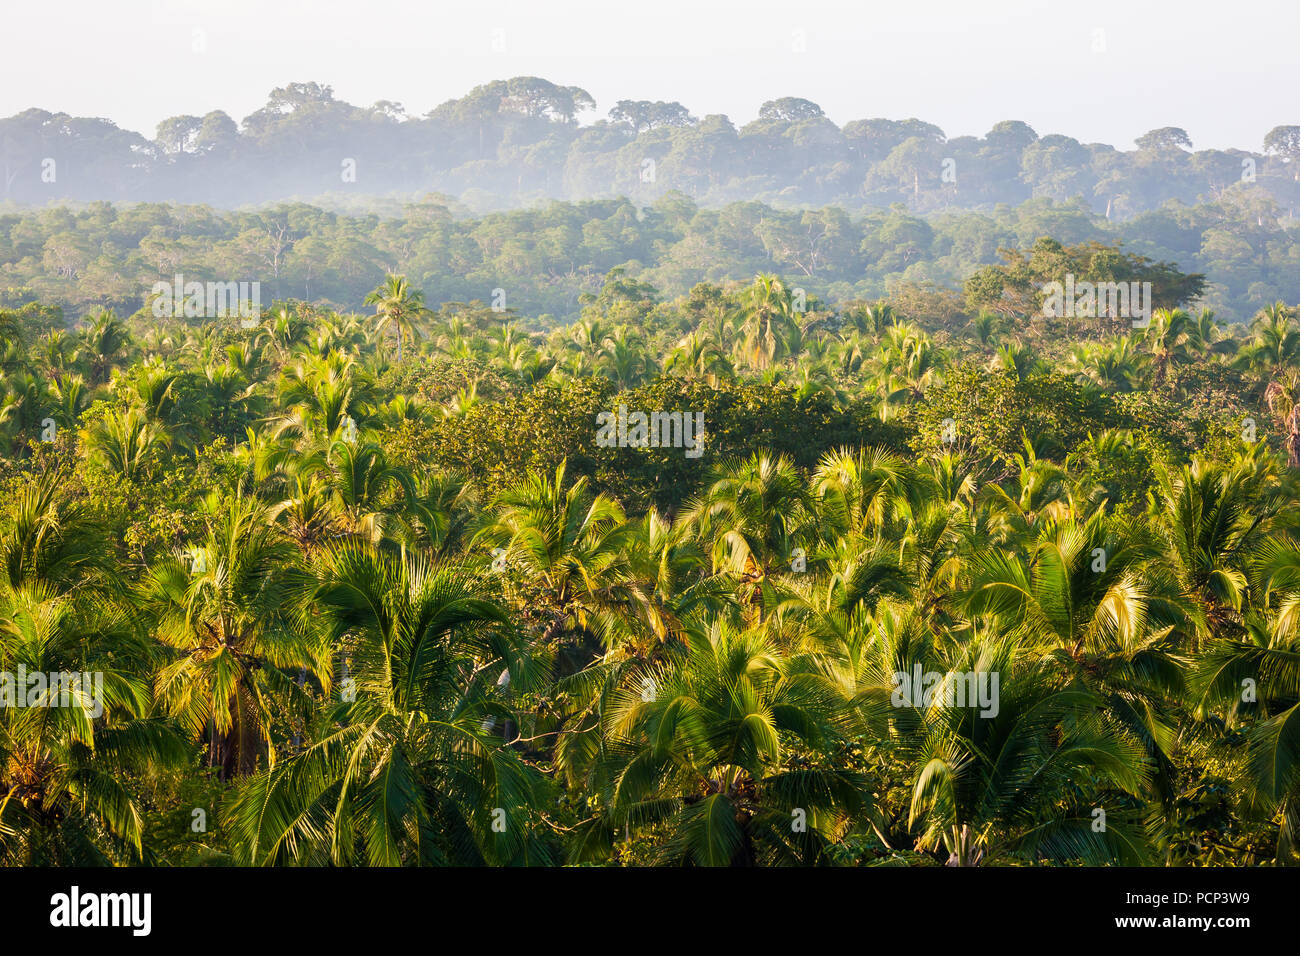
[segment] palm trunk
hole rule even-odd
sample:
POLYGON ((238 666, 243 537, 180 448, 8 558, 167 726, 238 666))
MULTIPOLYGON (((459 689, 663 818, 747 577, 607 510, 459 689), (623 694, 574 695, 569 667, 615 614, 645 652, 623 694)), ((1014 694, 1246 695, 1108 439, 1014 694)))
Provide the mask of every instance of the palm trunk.
POLYGON ((1288 431, 1285 441, 1288 457, 1288 468, 1300 468, 1300 402, 1292 407, 1287 419, 1286 424, 1288 431))
POLYGON ((956 867, 974 867, 979 865, 984 854, 983 850, 977 846, 974 835, 969 824, 964 824, 955 830, 955 846, 946 865, 956 867))

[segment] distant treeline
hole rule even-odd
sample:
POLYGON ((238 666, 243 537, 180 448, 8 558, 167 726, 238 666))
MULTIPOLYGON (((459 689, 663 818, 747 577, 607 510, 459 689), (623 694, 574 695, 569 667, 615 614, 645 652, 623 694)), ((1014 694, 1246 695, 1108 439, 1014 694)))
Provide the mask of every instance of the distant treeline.
POLYGON ((999 122, 983 137, 947 137, 938 126, 918 120, 860 119, 838 127, 812 102, 791 96, 763 103, 757 119, 739 128, 724 115, 693 116, 681 103, 621 100, 594 124, 578 121, 597 106, 588 92, 529 76, 487 83, 416 118, 390 100, 361 108, 335 98, 329 85, 296 82, 272 91, 265 107, 237 122, 224 112, 170 117, 159 124, 152 140, 109 121, 32 109, 0 121, 0 198, 39 205, 52 200, 178 201, 230 207, 337 193, 352 196, 441 192, 456 196, 478 213, 544 200, 629 197, 642 206, 676 190, 707 206, 754 200, 781 205, 836 205, 853 211, 905 202, 913 211, 984 210, 1037 198, 1065 201, 1080 197, 1090 210, 1114 220, 1128 219, 1173 200, 1192 205, 1238 192, 1271 201, 1289 216, 1300 196, 1300 125, 1262 131, 1261 152, 1194 150, 1187 132, 1170 126, 1146 133, 1129 152, 1056 134, 1041 136, 1020 120, 999 122))
MULTIPOLYGON (((36 300, 61 307, 70 321, 106 307, 126 316, 143 307, 158 281, 259 281, 262 304, 288 299, 321 302, 344 312, 361 310, 363 297, 390 272, 407 275, 432 304, 478 301, 524 317, 534 329, 576 319, 615 268, 656 301, 682 295, 701 282, 749 281, 757 273, 780 272, 810 297, 830 303, 888 298, 916 318, 956 319, 999 305, 982 293, 972 302, 967 280, 989 265, 1013 260, 1045 235, 1067 244, 1099 243, 1207 278, 1203 287, 1173 300, 1214 310, 1219 322, 1244 321, 1274 301, 1300 302, 1300 242, 1260 194, 1236 191, 1192 207, 1174 202, 1126 221, 1108 221, 1078 200, 1062 203, 1040 198, 990 211, 919 216, 901 206, 855 213, 836 206, 797 210, 741 201, 710 209, 675 191, 643 207, 629 198, 562 203, 472 217, 453 200, 434 195, 397 207, 397 215, 346 214, 299 202, 230 213, 195 205, 94 203, 0 214, 0 308, 17 308, 36 300)), ((1064 281, 1068 263, 1048 267, 1035 281, 1064 281)), ((1078 279, 1108 279, 1092 265, 1078 279)))

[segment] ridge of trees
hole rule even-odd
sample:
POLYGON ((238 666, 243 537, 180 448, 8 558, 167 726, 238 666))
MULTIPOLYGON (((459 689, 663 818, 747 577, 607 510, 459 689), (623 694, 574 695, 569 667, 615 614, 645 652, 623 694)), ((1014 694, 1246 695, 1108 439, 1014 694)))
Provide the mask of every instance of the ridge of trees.
POLYGON ((0 199, 44 205, 51 200, 173 201, 230 207, 329 194, 347 198, 443 191, 482 213, 551 199, 574 200, 627 196, 643 206, 676 189, 705 206, 755 200, 785 206, 837 206, 856 211, 905 202, 914 213, 979 210, 1041 198, 1063 202, 1080 197, 1087 208, 1116 222, 1153 211, 1172 199, 1187 205, 1238 193, 1267 198, 1291 213, 1300 197, 1300 126, 1282 124, 1264 133, 1260 150, 1194 150, 1188 133, 1174 126, 1150 131, 1128 151, 1051 132, 1041 134, 1019 120, 1001 121, 983 136, 948 137, 935 125, 914 119, 859 118, 838 127, 810 100, 787 96, 761 104, 756 119, 739 127, 724 115, 695 116, 680 102, 619 100, 595 122, 579 122, 597 106, 586 91, 535 77, 516 77, 484 84, 419 116, 408 116, 401 104, 385 100, 363 108, 337 99, 329 85, 297 81, 271 91, 266 105, 238 122, 224 112, 170 117, 160 122, 152 138, 119 128, 109 119, 76 117, 35 107, 0 121, 0 199))

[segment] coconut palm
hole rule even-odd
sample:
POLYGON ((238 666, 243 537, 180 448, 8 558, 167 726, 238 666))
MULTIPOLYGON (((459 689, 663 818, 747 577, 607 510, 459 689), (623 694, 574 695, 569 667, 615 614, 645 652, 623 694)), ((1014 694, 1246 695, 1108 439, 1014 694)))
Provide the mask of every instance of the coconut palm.
POLYGON ((1076 346, 1073 350, 1068 367, 1077 374, 1081 382, 1090 382, 1110 391, 1131 392, 1137 387, 1148 357, 1139 353, 1134 339, 1130 337, 1119 337, 1107 343, 1076 346))
POLYGON ((484 549, 493 549, 497 570, 514 569, 542 589, 543 643, 553 642, 567 633, 576 632, 580 638, 596 637, 597 612, 607 600, 615 566, 621 561, 625 518, 622 508, 605 494, 590 495, 586 476, 566 485, 567 462, 557 467, 553 478, 533 475, 503 492, 494 502, 490 521, 476 538, 484 549))
POLYGON ((281 411, 274 419, 276 436, 332 440, 364 422, 373 387, 368 375, 358 369, 354 358, 331 353, 326 359, 301 359, 284 371, 279 384, 279 402, 281 411))
POLYGON ((101 591, 96 609, 83 610, 71 596, 24 592, 0 603, 0 673, 68 676, 56 689, 50 684, 28 684, 23 706, 0 706, 0 861, 9 866, 101 866, 153 861, 147 843, 148 787, 162 776, 187 767, 187 748, 167 723, 148 716, 147 654, 123 615, 101 591))
POLYGON ((756 454, 746 459, 726 462, 716 468, 714 480, 702 497, 689 504, 683 519, 695 526, 701 539, 708 544, 713 570, 737 576, 741 601, 761 611, 765 583, 770 576, 788 568, 796 547, 812 543, 815 520, 810 510, 810 496, 799 473, 786 457, 756 454))
POLYGON ((1246 463, 1227 465, 1196 458, 1191 465, 1176 469, 1163 466, 1156 467, 1157 495, 1153 512, 1157 531, 1167 545, 1167 559, 1184 593, 1193 599, 1198 622, 1197 639, 1240 624, 1247 586, 1247 569, 1254 547, 1265 538, 1280 504, 1268 476, 1246 463))
POLYGON ((1273 378, 1279 373, 1300 363, 1300 328, 1294 323, 1291 310, 1283 302, 1277 302, 1260 311, 1252 323, 1252 340, 1240 351, 1238 363, 1258 372, 1265 378, 1273 378))
POLYGON ((42 472, 23 484, 9 510, 7 523, 0 535, 0 593, 28 593, 41 597, 67 593, 88 584, 91 573, 105 566, 101 536, 89 511, 81 504, 65 500, 69 472, 57 468, 42 472))
POLYGON ((335 523, 343 533, 355 535, 376 545, 382 538, 391 513, 402 509, 416 495, 412 479, 404 469, 390 465, 382 448, 373 442, 355 443, 340 439, 331 443, 325 453, 312 455, 299 465, 298 474, 310 476, 320 475, 328 489, 335 516, 335 523), (391 497, 400 493, 400 500, 391 497))
POLYGON ((395 330, 397 341, 397 362, 402 362, 402 342, 409 336, 413 343, 420 330, 422 321, 432 314, 425 305, 423 292, 412 288, 405 276, 388 274, 383 282, 366 296, 364 304, 375 306, 375 330, 381 335, 390 327, 395 330))
POLYGON ((454 471, 430 472, 415 476, 406 510, 398 516, 403 526, 402 539, 408 548, 424 551, 439 558, 447 558, 463 552, 472 533, 479 509, 478 495, 464 473, 454 471))
POLYGON ((222 820, 238 834, 239 860, 247 864, 330 863, 337 865, 473 865, 553 862, 548 842, 535 833, 537 809, 543 804, 543 781, 504 740, 488 729, 510 712, 498 677, 508 671, 518 686, 529 672, 521 647, 503 611, 469 588, 454 569, 430 565, 411 556, 382 555, 356 542, 332 546, 320 556, 316 583, 305 606, 322 615, 327 637, 346 655, 348 675, 324 715, 314 743, 247 781, 227 807, 222 820))
POLYGON ((668 374, 680 374, 705 380, 715 386, 722 380, 731 378, 734 374, 734 369, 723 348, 701 328, 691 332, 678 343, 665 362, 664 371, 668 374))
POLYGON ((27 442, 41 437, 46 431, 47 419, 53 420, 52 415, 56 399, 46 381, 37 375, 26 371, 0 374, 0 427, 7 433, 11 456, 18 457, 25 453, 27 442))
POLYGON ((788 354, 788 344, 791 332, 798 328, 790 292, 778 277, 768 274, 759 274, 742 296, 742 307, 737 346, 739 359, 748 367, 762 371, 769 368, 788 354))
POLYGON ((109 411, 86 430, 85 439, 87 447, 93 457, 108 471, 127 481, 138 480, 147 476, 152 468, 154 453, 170 444, 171 437, 166 427, 150 421, 140 408, 133 406, 123 410, 109 411))
POLYGON ((165 659, 154 680, 154 692, 162 711, 175 719, 190 738, 207 744, 207 763, 223 779, 252 774, 263 762, 274 762, 279 745, 274 725, 280 706, 305 707, 306 699, 294 676, 301 671, 329 678, 328 651, 313 634, 296 625, 291 616, 290 546, 273 528, 270 511, 262 503, 238 495, 226 498, 214 493, 204 502, 209 529, 187 549, 152 563, 139 586, 138 604, 142 622, 156 640, 165 659))
POLYGON ((1168 755, 1175 734, 1172 725, 1162 714, 1165 701, 1181 696, 1183 685, 1181 647, 1191 639, 1196 625, 1173 574, 1161 569, 1155 562, 1162 544, 1122 520, 1098 512, 1085 521, 1047 519, 1050 529, 1033 547, 1020 552, 978 551, 970 556, 971 581, 966 601, 967 614, 990 621, 1000 632, 1028 648, 1038 648, 1045 672, 1059 671, 1062 681, 1087 689, 1105 708, 1114 725, 1144 749, 1158 773, 1153 782, 1161 793, 1167 793, 1173 771, 1168 755))
POLYGON ((597 369, 622 389, 633 388, 645 381, 654 371, 654 365, 641 342, 625 327, 621 327, 604 340, 597 355, 597 369))
POLYGON ((1158 309, 1152 316, 1151 323, 1144 334, 1144 341, 1150 353, 1153 372, 1153 387, 1160 388, 1166 383, 1170 372, 1189 361, 1199 342, 1198 328, 1189 314, 1181 309, 1158 309))
POLYGON ((632 838, 651 827, 664 830, 652 860, 667 865, 721 866, 826 863, 831 845, 871 803, 869 782, 862 774, 815 760, 814 755, 838 752, 848 744, 847 708, 816 674, 805 673, 758 630, 735 630, 719 621, 705 633, 696 633, 661 666, 631 672, 626 686, 611 701, 602 730, 605 740, 599 756, 585 774, 584 786, 601 794, 601 812, 581 824, 572 853, 574 860, 604 859, 613 849, 616 832, 632 838))
POLYGON ((878 387, 883 399, 881 410, 882 419, 888 417, 891 406, 920 400, 931 385, 938 379, 946 360, 942 352, 934 347, 928 335, 913 324, 896 324, 889 327, 875 359, 878 387))
POLYGON ((108 380, 110 373, 125 356, 131 342, 130 335, 125 325, 113 312, 105 310, 90 318, 88 325, 81 330, 74 358, 86 367, 89 381, 93 384, 100 384, 108 380))
POLYGON ((1012 372, 1018 380, 1023 381, 1033 375, 1047 370, 1047 364, 1036 356, 1032 350, 1018 341, 998 346, 995 356, 990 363, 990 368, 1012 372))
MULTIPOLYGON (((913 775, 907 827, 916 835, 916 849, 941 854, 947 865, 959 867, 1042 859, 1100 864, 1140 865, 1148 857, 1142 825, 1122 813, 1126 798, 1143 792, 1147 771, 1141 747, 1109 725, 1100 701, 1082 689, 1061 687, 1053 675, 1029 662, 1017 661, 1009 643, 993 642, 968 646, 953 660, 931 662, 921 673, 934 674, 934 690, 927 698, 913 693, 901 699, 914 728, 902 738, 902 748, 913 775), (996 709, 956 696, 956 683, 967 674, 983 675, 988 688, 996 674, 996 709)), ((905 659, 898 664, 899 674, 917 673, 905 659)))

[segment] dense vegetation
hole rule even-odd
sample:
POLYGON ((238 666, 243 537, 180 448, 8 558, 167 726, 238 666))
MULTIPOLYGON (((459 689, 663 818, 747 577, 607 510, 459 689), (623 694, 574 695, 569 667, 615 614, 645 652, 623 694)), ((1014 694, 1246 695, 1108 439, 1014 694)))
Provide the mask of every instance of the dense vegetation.
POLYGON ((1126 221, 1108 221, 1079 200, 1060 203, 1041 198, 984 212, 954 212, 923 216, 901 205, 851 215, 838 205, 798 210, 746 200, 711 209, 673 191, 644 208, 627 199, 555 204, 473 218, 453 199, 429 196, 385 214, 346 214, 299 203, 228 213, 200 206, 94 204, 0 213, 0 309, 41 301, 77 315, 107 307, 125 315, 142 307, 157 281, 257 281, 264 302, 293 297, 348 311, 389 272, 405 274, 426 293, 430 305, 479 301, 515 310, 531 330, 579 319, 585 295, 598 295, 606 273, 615 267, 669 299, 684 294, 700 280, 720 283, 774 270, 789 276, 790 284, 829 301, 889 298, 915 318, 962 324, 991 303, 986 296, 973 303, 934 293, 957 288, 978 269, 1029 253, 1038 237, 1051 236, 1068 245, 1096 242, 1207 277, 1198 304, 1214 310, 1221 322, 1243 323, 1274 301, 1300 301, 1300 244, 1293 235, 1295 223, 1254 186, 1193 207, 1174 202, 1126 221))
MULTIPOLYGON (((483 863, 940 864, 1131 862, 1188 865, 1295 862, 1300 750, 1300 320, 1280 302, 1231 329, 1192 305, 1205 279, 1112 247, 1044 241, 970 277, 963 295, 930 288, 892 302, 800 297, 797 279, 695 284, 675 298, 617 268, 580 303, 577 322, 546 327, 472 302, 427 306, 417 284, 391 275, 369 294, 367 315, 304 301, 276 301, 251 323, 90 312, 72 329, 58 304, 26 301, 0 312, 0 570, 0 671, 102 673, 102 716, 74 708, 0 708, 0 859, 7 863, 479 864, 483 863), (1152 280, 1158 309, 1149 325, 1043 316, 1038 282, 1076 267, 1081 274, 1152 280), (601 444, 597 417, 622 407, 703 414, 704 451, 601 444), (996 714, 943 698, 898 702, 895 673, 998 675, 996 714)), ((102 209, 103 222, 161 212, 102 209)))

